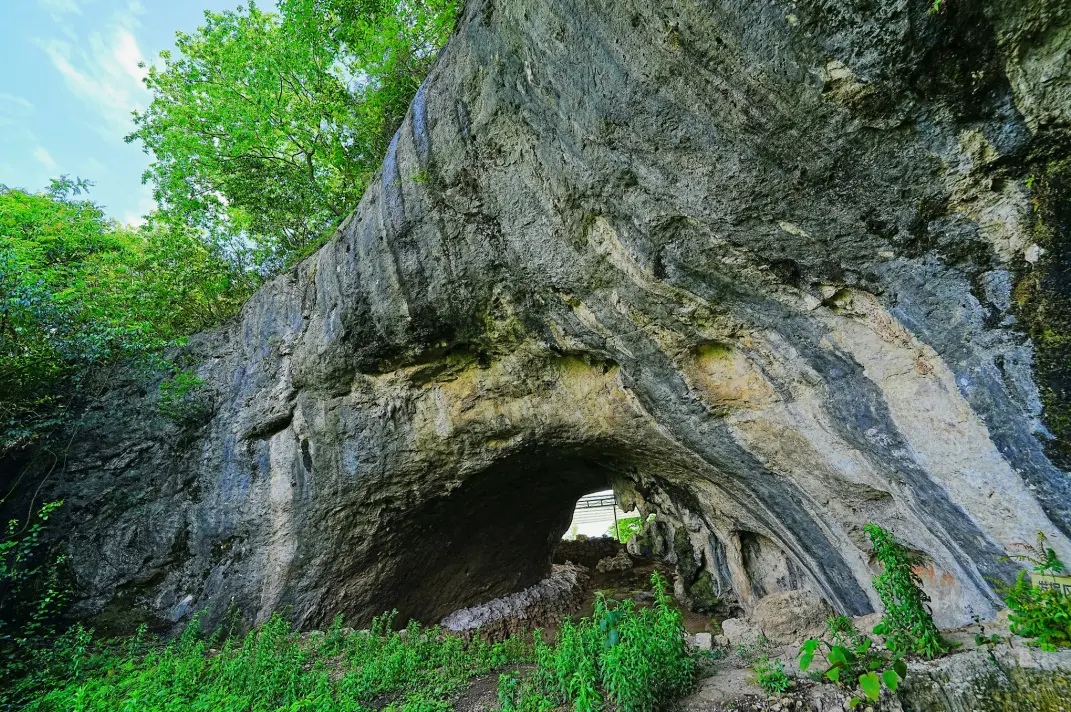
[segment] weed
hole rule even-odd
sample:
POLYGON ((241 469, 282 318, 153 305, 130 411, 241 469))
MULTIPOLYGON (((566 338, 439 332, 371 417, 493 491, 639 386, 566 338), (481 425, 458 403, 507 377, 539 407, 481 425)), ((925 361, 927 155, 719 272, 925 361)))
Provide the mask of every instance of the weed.
POLYGON ((149 640, 146 630, 120 644, 95 641, 91 632, 76 626, 35 659, 35 672, 22 679, 19 686, 27 712, 133 710, 156 712, 175 710, 300 710, 304 712, 357 712, 377 706, 392 712, 447 712, 453 695, 471 678, 524 662, 536 662, 536 672, 523 678, 516 673, 501 673, 498 688, 499 702, 504 712, 548 712, 568 703, 578 712, 594 712, 609 704, 622 712, 647 712, 677 697, 691 686, 695 662, 687 651, 680 612, 671 605, 664 578, 654 575, 655 606, 639 610, 630 601, 616 605, 600 597, 593 616, 575 623, 563 621, 554 645, 546 644, 538 631, 532 643, 516 637, 494 645, 478 638, 470 642, 411 622, 404 632, 393 631, 394 614, 380 616, 367 631, 349 632, 338 617, 322 635, 301 636, 278 614, 243 639, 203 636, 198 618, 191 622, 179 638, 167 643, 149 640))
POLYGON ((404 633, 392 631, 393 614, 377 618, 370 631, 345 631, 339 618, 323 636, 302 637, 278 615, 240 641, 220 641, 218 635, 204 637, 198 620, 193 621, 179 638, 167 644, 146 645, 138 636, 118 648, 94 641, 89 631, 76 627, 50 651, 51 671, 23 684, 34 687, 33 700, 24 708, 32 712, 75 709, 87 712, 134 709, 152 712, 159 710, 301 710, 305 712, 347 712, 368 709, 379 696, 393 697, 392 712, 446 712, 450 697, 471 678, 513 663, 531 661, 531 647, 520 639, 493 645, 478 639, 471 642, 411 623, 404 633))
POLYGON ((756 682, 763 691, 770 695, 783 693, 792 685, 791 681, 784 671, 784 664, 779 660, 771 660, 765 655, 761 655, 752 666, 755 673, 756 682))
MULTIPOLYGON (((827 619, 826 639, 811 639, 804 642, 799 651, 799 664, 801 671, 807 671, 821 647, 828 651, 825 656, 829 666, 824 676, 834 683, 848 686, 857 685, 867 700, 874 702, 878 701, 882 684, 894 693, 908 671, 901 655, 894 655, 891 660, 874 647, 870 638, 856 631, 850 619, 841 614, 827 619)), ((853 708, 861 702, 863 698, 853 697, 849 705, 853 708)))
POLYGON ((608 702, 623 712, 647 712, 673 699, 691 687, 694 671, 694 661, 688 654, 680 613, 671 603, 664 577, 657 573, 651 578, 656 601, 654 607, 639 609, 629 599, 617 605, 600 596, 596 599, 593 615, 575 624, 567 620, 560 626, 554 648, 537 642, 535 654, 538 665, 537 677, 543 690, 559 704, 571 704, 577 712, 595 712, 608 702))
POLYGON ((17 695, 9 690, 15 679, 34 667, 34 655, 42 639, 55 634, 54 622, 66 603, 69 591, 60 573, 65 562, 64 556, 49 556, 42 549, 45 524, 52 513, 62 505, 62 500, 44 504, 23 526, 18 520, 10 520, 0 540, 0 710, 17 702, 17 695))
POLYGON ((1031 639, 1032 644, 1046 651, 1053 651, 1059 648, 1071 647, 1071 598, 1055 580, 1055 576, 1063 572, 1065 568, 1053 549, 1045 546, 1046 537, 1039 531, 1036 544, 1019 543, 1014 546, 1026 550, 1025 554, 1010 555, 1004 558, 1033 564, 1032 570, 1040 575, 1052 577, 1053 581, 1043 581, 1038 587, 1032 584, 1027 571, 1021 571, 1013 585, 1002 587, 1000 592, 1011 612, 1009 619, 1011 632, 1031 639))
POLYGON ((769 642, 765 637, 761 635, 744 643, 737 644, 734 649, 735 655, 747 664, 752 665, 761 657, 768 653, 771 647, 769 642))
POLYGON ((203 387, 205 382, 191 371, 180 371, 171 378, 160 383, 158 407, 161 413, 184 425, 193 425, 203 421, 209 414, 211 410, 209 399, 203 387))
POLYGON ((1035 545, 1024 542, 1017 542, 1011 546, 1025 550, 1025 554, 1011 554, 1000 559, 1004 561, 1012 561, 1025 562, 1033 564, 1032 570, 1036 573, 1052 576, 1061 574, 1064 570, 1064 565, 1053 549, 1046 546, 1047 537, 1040 530, 1037 534, 1037 539, 1035 545))
POLYGON ((930 599, 921 587, 921 581, 913 569, 918 563, 916 558, 894 538, 892 534, 874 523, 868 523, 864 528, 874 547, 876 557, 883 567, 883 573, 873 579, 874 586, 881 600, 884 610, 883 620, 874 632, 885 637, 886 646, 894 655, 913 654, 929 660, 947 652, 949 646, 941 637, 926 605, 930 599))

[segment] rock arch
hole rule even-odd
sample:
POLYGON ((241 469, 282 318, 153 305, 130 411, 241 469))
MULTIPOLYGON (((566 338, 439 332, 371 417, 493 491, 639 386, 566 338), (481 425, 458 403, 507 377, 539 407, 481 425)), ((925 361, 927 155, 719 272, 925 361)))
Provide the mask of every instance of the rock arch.
POLYGON ((1037 62, 1062 35, 1020 48, 1017 20, 993 1, 934 18, 922 1, 884 3, 876 25, 860 3, 802 2, 788 9, 733 0, 701 3, 483 0, 469 2, 455 36, 415 100, 372 187, 329 245, 255 294, 235 321, 192 340, 187 350, 214 406, 210 417, 195 425, 173 423, 156 412, 154 382, 119 381, 77 434, 67 469, 47 483, 47 495, 67 498, 65 544, 83 589, 78 611, 89 616, 134 605, 174 624, 205 608, 211 622, 235 603, 253 621, 287 606, 302 625, 321 625, 339 610, 355 623, 396 605, 424 619, 534 581, 548 566, 547 550, 568 498, 608 476, 620 497, 662 514, 682 564, 732 588, 744 606, 774 586, 812 586, 844 613, 865 613, 876 604, 862 524, 877 520, 930 559, 942 624, 990 614, 998 604, 987 578, 1008 578, 1015 568, 998 560, 1006 547, 1045 529, 1062 555, 1071 557, 1068 477, 1047 458, 1029 342, 1015 330, 1010 289, 1031 237, 1026 154, 1036 136, 1065 120, 1066 93, 1036 89, 1037 62), (969 103, 957 82, 932 75, 946 65, 978 84, 969 103), (490 504, 511 515, 471 522, 458 511, 490 504), (528 512, 509 492, 544 503, 528 512))

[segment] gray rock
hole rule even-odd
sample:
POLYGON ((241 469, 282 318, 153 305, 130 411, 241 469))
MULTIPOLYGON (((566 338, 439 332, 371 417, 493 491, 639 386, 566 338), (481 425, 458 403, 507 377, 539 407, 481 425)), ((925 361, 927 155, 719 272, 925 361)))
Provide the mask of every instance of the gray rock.
POLYGON ((601 559, 596 566, 596 570, 600 572, 625 571, 629 570, 633 568, 633 561, 625 551, 620 551, 614 556, 601 559))
POLYGON ((761 631, 752 623, 746 619, 730 618, 721 622, 722 634, 730 646, 747 646, 752 645, 758 641, 761 636, 761 631))
POLYGON ((712 634, 701 632, 700 633, 696 633, 693 639, 694 645, 697 649, 708 651, 712 649, 712 634))
POLYGON ((820 636, 824 631, 831 609, 821 597, 810 591, 799 590, 768 595, 758 601, 750 615, 754 623, 768 640, 776 644, 786 644, 797 643, 807 638, 820 636))
POLYGON ((175 424, 157 411, 158 380, 121 372, 78 426, 63 468, 29 472, 34 488, 6 508, 26 507, 31 493, 67 502, 51 524, 78 580, 77 615, 138 606, 161 618, 203 610, 210 630, 234 603, 252 622, 288 607, 299 626, 322 626, 338 613, 357 626, 386 610, 431 622, 464 607, 520 591, 544 578, 577 497, 612 484, 623 501, 660 515, 688 595, 753 607, 765 595, 806 587, 849 616, 870 613, 877 604, 863 524, 878 521, 927 558, 924 581, 942 626, 993 615, 1001 605, 989 581, 1012 578, 1018 567, 1000 559, 1007 547, 1044 529, 1060 556, 1071 561, 1069 481, 1037 438, 1039 393, 1030 371, 1030 343, 1006 320, 1007 289, 991 275, 1021 270, 1034 225, 1024 181, 1036 167, 1026 159, 1035 141, 1057 161, 1071 103, 1065 47, 1071 19, 1059 0, 964 2, 954 12, 926 15, 924 2, 801 2, 791 8, 742 0, 690 3, 571 0, 471 0, 356 211, 322 250, 264 286, 227 325, 192 338, 182 354, 204 381, 205 419, 175 424))

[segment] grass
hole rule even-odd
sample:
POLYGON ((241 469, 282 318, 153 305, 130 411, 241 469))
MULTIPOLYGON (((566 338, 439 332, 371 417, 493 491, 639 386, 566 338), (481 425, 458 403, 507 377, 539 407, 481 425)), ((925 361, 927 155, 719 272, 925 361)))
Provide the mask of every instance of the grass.
POLYGON ((30 698, 26 711, 75 711, 206 712, 286 710, 290 712, 344 712, 375 709, 412 712, 430 712, 449 709, 451 696, 465 687, 468 680, 510 664, 531 660, 531 646, 518 638, 492 645, 477 639, 471 643, 413 623, 403 632, 390 630, 391 616, 378 618, 370 631, 346 631, 339 620, 323 635, 301 636, 279 615, 241 640, 219 641, 216 636, 203 636, 195 620, 176 641, 152 646, 137 636, 117 644, 94 644, 88 632, 76 627, 41 657, 38 674, 23 681, 23 688, 30 698))
POLYGON ((532 640, 516 638, 492 645, 478 638, 468 641, 435 628, 412 623, 403 631, 392 631, 393 616, 379 617, 368 632, 343 629, 341 618, 325 633, 301 635, 279 615, 243 638, 204 635, 196 619, 175 641, 157 641, 143 633, 121 640, 99 641, 78 625, 35 655, 30 674, 0 696, 0 709, 23 709, 33 712, 269 712, 340 712, 382 710, 393 712, 446 712, 474 677, 500 671, 499 696, 503 712, 543 712, 568 706, 580 712, 596 712, 608 702, 622 712, 648 712, 676 698, 692 685, 694 663, 687 650, 680 612, 672 606, 661 575, 652 577, 657 602, 648 610, 598 599, 593 617, 563 623, 554 643, 545 643, 538 630, 532 640), (522 678, 516 671, 521 664, 536 662, 535 670, 522 678))
POLYGON ((647 712, 665 706, 691 688, 694 677, 695 663, 687 648, 681 614, 666 591, 666 580, 656 572, 651 578, 656 602, 651 608, 637 608, 630 599, 617 603, 600 596, 595 601, 593 615, 575 624, 567 620, 562 623, 553 646, 535 641, 536 672, 523 680, 505 678, 500 680, 499 701, 504 712, 539 712, 567 705, 578 712, 594 712, 606 708, 627 712, 647 712))

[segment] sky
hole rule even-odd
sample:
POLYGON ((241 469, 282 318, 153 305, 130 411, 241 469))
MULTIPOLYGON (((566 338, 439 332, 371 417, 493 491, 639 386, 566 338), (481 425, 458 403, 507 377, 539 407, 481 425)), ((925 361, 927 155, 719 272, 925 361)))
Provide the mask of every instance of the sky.
POLYGON ((146 108, 151 98, 141 81, 146 71, 138 67, 139 62, 153 63, 162 49, 173 49, 176 30, 191 32, 203 23, 204 10, 234 9, 241 0, 0 0, 0 67, 6 68, 0 77, 0 184, 37 191, 47 186, 50 178, 64 174, 93 181, 90 198, 102 205, 108 215, 126 223, 138 224, 153 205, 150 187, 141 183, 141 175, 151 161, 138 143, 126 144, 122 138, 133 129, 131 111, 146 108))

